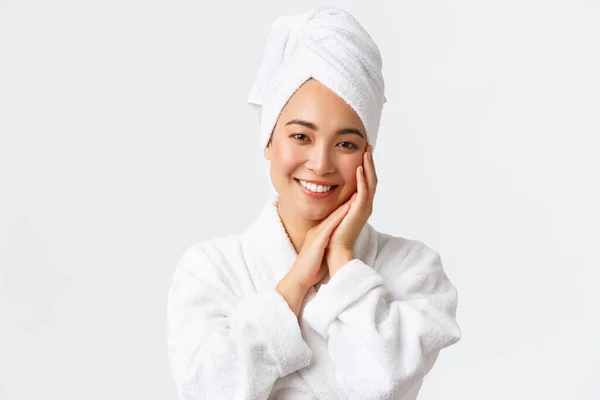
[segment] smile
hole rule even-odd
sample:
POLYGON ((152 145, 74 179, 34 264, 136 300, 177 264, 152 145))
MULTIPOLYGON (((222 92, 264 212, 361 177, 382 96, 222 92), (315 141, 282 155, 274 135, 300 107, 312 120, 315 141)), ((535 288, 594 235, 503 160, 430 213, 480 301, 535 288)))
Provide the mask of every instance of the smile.
POLYGON ((325 186, 327 185, 318 185, 294 178, 298 185, 304 193, 314 198, 321 198, 328 197, 339 185, 325 186))

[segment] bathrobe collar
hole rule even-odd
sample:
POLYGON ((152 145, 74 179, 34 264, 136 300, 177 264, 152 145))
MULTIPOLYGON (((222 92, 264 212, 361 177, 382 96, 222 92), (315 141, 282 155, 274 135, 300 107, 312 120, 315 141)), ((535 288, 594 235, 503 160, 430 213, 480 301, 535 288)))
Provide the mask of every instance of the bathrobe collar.
MULTIPOLYGON (((280 218, 277 208, 279 198, 277 194, 271 194, 258 217, 241 236, 242 246, 250 272, 253 277, 258 289, 265 288, 274 288, 277 284, 288 272, 292 267, 298 256, 280 218)), ((367 223, 363 228, 358 237, 354 247, 354 256, 369 265, 373 265, 377 250, 377 234, 373 227, 367 223)), ((324 279, 323 283, 328 282, 324 279)))

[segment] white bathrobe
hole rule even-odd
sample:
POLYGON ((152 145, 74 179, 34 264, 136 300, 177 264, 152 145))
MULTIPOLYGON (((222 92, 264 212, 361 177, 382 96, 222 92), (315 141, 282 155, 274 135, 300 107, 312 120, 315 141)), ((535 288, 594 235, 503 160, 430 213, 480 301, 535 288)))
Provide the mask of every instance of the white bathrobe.
POLYGON ((299 399, 415 399, 425 376, 431 369, 441 349, 460 341, 461 333, 456 321, 457 291, 444 271, 439 254, 421 242, 379 233, 368 222, 358 237, 354 250, 355 258, 317 288, 310 288, 297 318, 275 287, 291 268, 297 256, 278 215, 276 195, 272 195, 257 219, 244 233, 195 243, 183 254, 176 267, 168 294, 168 352, 172 374, 180 400, 205 399, 299 399))

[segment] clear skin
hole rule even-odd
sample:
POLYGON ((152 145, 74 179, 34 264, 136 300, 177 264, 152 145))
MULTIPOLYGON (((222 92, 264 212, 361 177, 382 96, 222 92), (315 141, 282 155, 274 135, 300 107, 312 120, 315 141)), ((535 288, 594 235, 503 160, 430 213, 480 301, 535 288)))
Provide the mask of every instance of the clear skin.
POLYGON ((271 163, 270 175, 274 186, 279 195, 278 211, 283 224, 298 255, 296 262, 289 272, 278 284, 276 288, 286 300, 297 316, 304 298, 309 288, 318 283, 328 275, 332 277, 341 267, 354 258, 353 249, 357 237, 370 215, 377 182, 370 146, 367 142, 364 127, 359 117, 347 103, 324 85, 311 78, 295 92, 281 112, 269 143, 264 151, 264 155, 271 163), (306 195, 295 179, 323 182, 328 185, 338 185, 327 198, 316 199, 306 195), (300 120, 312 123, 316 129, 297 123, 288 124, 293 120, 300 120), (338 132, 348 128, 359 133, 338 132))

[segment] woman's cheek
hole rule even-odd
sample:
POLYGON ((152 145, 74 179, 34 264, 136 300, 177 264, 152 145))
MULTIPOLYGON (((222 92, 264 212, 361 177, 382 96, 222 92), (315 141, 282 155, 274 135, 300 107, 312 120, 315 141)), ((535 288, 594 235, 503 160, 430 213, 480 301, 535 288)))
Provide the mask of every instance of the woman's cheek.
POLYGON ((357 157, 353 157, 348 160, 343 167, 343 177, 344 181, 347 185, 351 186, 355 189, 357 185, 356 175, 357 173, 356 171, 359 166, 362 165, 362 158, 357 157))
POLYGON ((283 146, 277 153, 278 163, 289 172, 293 172, 301 161, 301 155, 298 149, 291 146, 283 146))

